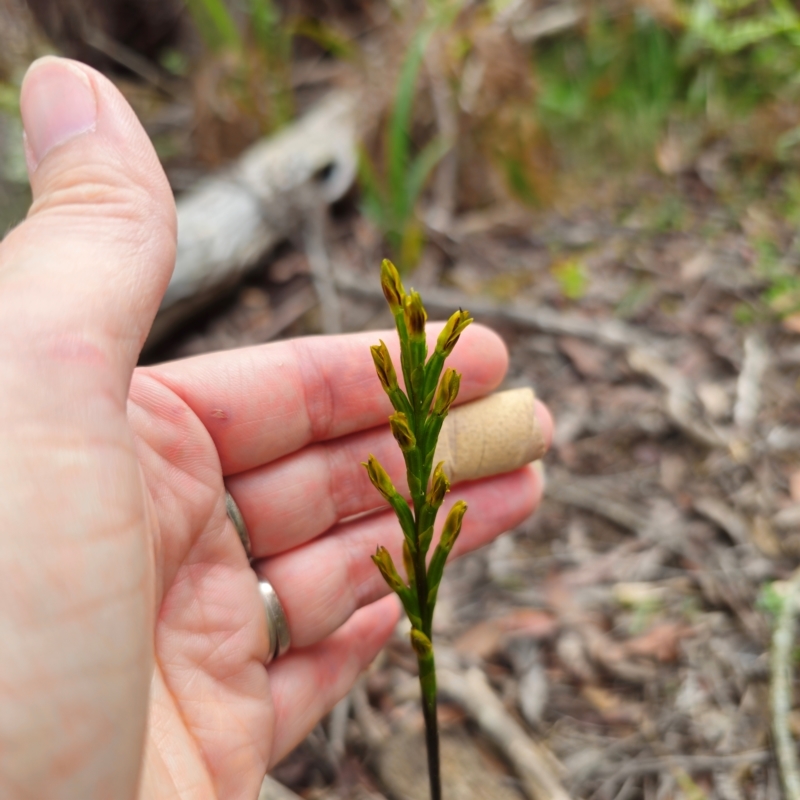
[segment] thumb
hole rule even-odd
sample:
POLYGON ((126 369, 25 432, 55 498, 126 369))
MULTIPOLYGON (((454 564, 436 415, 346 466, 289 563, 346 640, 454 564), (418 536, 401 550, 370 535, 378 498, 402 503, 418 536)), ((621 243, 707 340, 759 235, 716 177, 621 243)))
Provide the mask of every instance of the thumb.
POLYGON ((175 210, 170 188, 150 142, 127 102, 108 80, 84 64, 48 56, 32 64, 24 80, 20 100, 29 170, 34 200, 27 219, 0 244, 0 335, 20 353, 33 351, 49 360, 102 362, 117 391, 125 395, 130 376, 175 264, 175 210))

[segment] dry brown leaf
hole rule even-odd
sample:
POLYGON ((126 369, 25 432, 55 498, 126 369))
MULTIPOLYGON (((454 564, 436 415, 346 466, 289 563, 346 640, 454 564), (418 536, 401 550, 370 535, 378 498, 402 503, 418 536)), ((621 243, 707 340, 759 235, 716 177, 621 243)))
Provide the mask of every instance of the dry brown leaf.
POLYGON ((559 348, 570 360, 577 371, 586 377, 608 380, 612 369, 611 359, 607 350, 577 338, 563 337, 558 342, 559 348))
POLYGON ((681 640, 692 634, 692 629, 680 623, 669 622, 655 624, 648 632, 626 642, 624 646, 628 655, 635 657, 653 658, 663 663, 670 663, 677 660, 679 653, 679 644, 681 640))
POLYGON ((800 334, 800 313, 794 313, 783 318, 782 323, 782 327, 788 332, 800 334))
POLYGON ((503 649, 503 644, 509 637, 522 636, 533 639, 545 639, 553 636, 559 626, 555 617, 548 612, 538 609, 519 608, 501 617, 481 622, 474 626, 458 637, 454 644, 455 649, 460 653, 486 659, 503 649))
POLYGON ((643 717, 642 710, 638 705, 624 702, 620 697, 607 689, 596 685, 585 685, 580 689, 581 694, 602 716, 608 723, 639 723, 643 717))

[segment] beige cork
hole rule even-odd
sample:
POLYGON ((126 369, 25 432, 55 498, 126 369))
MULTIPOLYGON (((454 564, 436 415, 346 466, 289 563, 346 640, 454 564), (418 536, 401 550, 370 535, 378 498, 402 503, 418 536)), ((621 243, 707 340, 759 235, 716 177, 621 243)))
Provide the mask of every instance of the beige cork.
POLYGON ((451 483, 475 479, 511 471, 542 457, 546 449, 543 434, 534 410, 535 394, 531 388, 521 388, 497 393, 452 409, 443 424, 434 458, 434 465, 441 461, 445 462, 445 471, 451 483))

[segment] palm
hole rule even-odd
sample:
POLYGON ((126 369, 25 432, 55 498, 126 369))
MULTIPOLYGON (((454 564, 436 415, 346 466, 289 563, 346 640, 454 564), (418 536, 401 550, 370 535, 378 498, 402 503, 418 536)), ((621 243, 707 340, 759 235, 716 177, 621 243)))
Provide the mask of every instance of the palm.
POLYGON ((253 796, 253 785, 265 772, 272 746, 273 710, 267 675, 263 667, 267 647, 263 612, 256 589, 256 577, 225 514, 223 482, 219 459, 212 438, 188 406, 171 391, 141 374, 134 377, 128 413, 144 478, 158 522, 151 530, 157 555, 155 596, 161 599, 154 639, 156 656, 142 797, 172 797, 188 784, 194 787, 198 797, 253 796), (164 408, 183 410, 178 419, 165 419, 164 408), (182 769, 177 775, 169 766, 178 759, 182 769), (163 405, 153 402, 155 393, 163 405))
MULTIPOLYGON (((359 462, 373 451, 400 482, 403 461, 386 426, 374 427, 386 419, 388 403, 374 374, 367 346, 375 334, 281 344, 232 354, 217 354, 135 373, 130 393, 129 418, 146 485, 153 504, 156 596, 159 604, 155 634, 156 666, 144 784, 148 798, 170 793, 176 783, 204 786, 209 797, 251 797, 265 770, 296 744, 351 684, 391 631, 398 613, 391 600, 374 603, 386 590, 369 557, 378 543, 387 545, 398 559, 402 537, 391 514, 379 513, 353 520, 347 519, 375 508, 380 502, 359 462), (268 638, 255 575, 224 509, 225 483, 239 502, 250 530, 256 569, 269 577, 285 606, 292 636, 292 651, 264 670, 268 638), (181 772, 169 772, 179 754, 181 772)), ((535 499, 528 472, 483 481, 461 491, 476 512, 461 541, 461 550, 477 546, 528 514, 535 499)), ((484 328, 467 331, 454 359, 464 371, 463 399, 478 396, 500 381, 505 364, 501 343, 484 328)))

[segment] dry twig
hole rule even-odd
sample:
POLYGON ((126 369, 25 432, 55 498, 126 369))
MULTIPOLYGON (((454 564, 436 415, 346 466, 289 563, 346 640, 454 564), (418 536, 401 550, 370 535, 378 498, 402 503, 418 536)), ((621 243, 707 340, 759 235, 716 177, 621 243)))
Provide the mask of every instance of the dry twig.
POLYGON ((257 800, 301 800, 300 796, 267 775, 264 779, 257 800))
POLYGON ((771 679, 772 728, 777 759, 787 800, 800 800, 800 772, 795 743, 789 730, 789 717, 792 707, 792 665, 795 641, 795 625, 800 597, 800 570, 795 572, 787 586, 772 638, 771 679))
POLYGON ((512 765, 520 779, 526 796, 534 800, 570 800, 554 769, 554 758, 532 740, 510 715, 489 685, 481 669, 472 668, 463 675, 445 668, 439 671, 438 680, 440 690, 458 703, 477 723, 483 732, 501 751, 512 765))
MULTIPOLYGON (((652 337, 615 319, 602 320, 594 319, 575 314, 563 314, 549 307, 518 304, 501 305, 481 297, 474 297, 455 290, 432 287, 426 290, 425 301, 427 310, 450 312, 453 308, 468 307, 472 316, 505 320, 526 328, 534 328, 549 334, 572 336, 588 339, 613 348, 626 348, 650 342, 652 337)), ((358 296, 383 301, 381 289, 348 270, 338 269, 335 282, 341 291, 358 296)))
POLYGON ((769 352, 763 340, 756 334, 749 334, 745 340, 744 345, 744 360, 737 384, 737 397, 734 409, 734 421, 738 428, 744 432, 750 432, 754 427, 760 404, 763 376, 769 364, 769 352))
POLYGON ((622 765, 612 765, 608 768, 615 771, 594 794, 599 797, 611 797, 616 786, 633 776, 639 776, 662 773, 671 773, 678 770, 693 774, 731 768, 746 765, 767 763, 772 758, 768 750, 755 750, 732 755, 670 755, 658 758, 642 759, 633 759, 622 765))
POLYGON ((699 419, 695 410, 694 393, 689 383, 680 372, 670 365, 651 349, 637 348, 630 349, 627 355, 629 365, 637 372, 647 376, 662 386, 667 391, 665 411, 678 427, 696 442, 707 447, 726 447, 728 443, 721 434, 699 419))

